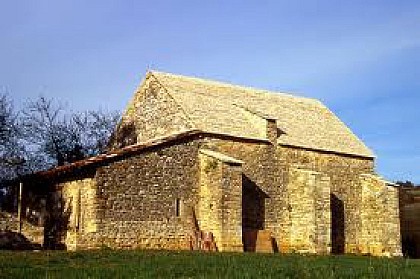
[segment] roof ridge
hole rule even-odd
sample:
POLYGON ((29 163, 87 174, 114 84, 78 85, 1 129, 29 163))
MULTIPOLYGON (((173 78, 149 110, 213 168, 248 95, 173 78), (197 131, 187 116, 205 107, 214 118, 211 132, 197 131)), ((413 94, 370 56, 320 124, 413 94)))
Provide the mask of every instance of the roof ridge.
POLYGON ((187 79, 198 82, 216 86, 225 86, 238 89, 243 89, 243 90, 255 92, 259 94, 267 94, 273 96, 279 96, 291 98, 300 100, 313 103, 322 103, 318 99, 314 98, 307 97, 295 95, 291 92, 285 91, 276 91, 249 86, 243 85, 239 85, 228 82, 198 77, 169 73, 170 72, 155 71, 149 70, 154 74, 161 75, 165 75, 180 78, 187 79))
POLYGON ((154 77, 154 78, 162 87, 173 101, 179 107, 186 117, 192 129, 197 129, 198 127, 194 121, 192 119, 188 113, 182 105, 176 99, 170 92, 167 87, 162 83, 154 73, 153 71, 148 71, 147 75, 148 74, 150 74, 150 76, 154 77))

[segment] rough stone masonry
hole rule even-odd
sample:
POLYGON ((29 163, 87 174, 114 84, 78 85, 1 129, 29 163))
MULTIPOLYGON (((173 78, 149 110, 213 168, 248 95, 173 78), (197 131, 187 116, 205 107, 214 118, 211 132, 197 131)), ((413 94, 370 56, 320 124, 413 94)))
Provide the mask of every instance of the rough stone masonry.
MULTIPOLYGON (((211 239, 213 249, 220 251, 233 251, 292 252, 326 254, 333 253, 347 253, 396 256, 401 255, 398 190, 391 184, 379 177, 374 170, 374 155, 330 110, 317 100, 159 72, 148 72, 128 106, 111 139, 109 153, 37 174, 36 187, 49 188, 46 205, 48 213, 44 223, 44 244, 51 246, 63 246, 70 250, 106 247, 119 248, 169 249, 205 249, 207 239, 211 239)), ((35 187, 33 181, 26 183, 25 188, 35 187)))

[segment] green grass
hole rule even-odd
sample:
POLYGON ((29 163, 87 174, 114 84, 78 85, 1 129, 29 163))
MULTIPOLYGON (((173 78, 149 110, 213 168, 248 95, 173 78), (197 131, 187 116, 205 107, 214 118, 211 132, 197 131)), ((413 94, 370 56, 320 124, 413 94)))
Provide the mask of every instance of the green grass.
POLYGON ((49 251, 37 252, 22 252, 0 251, 0 278, 300 278, 420 278, 420 260, 398 259, 390 259, 356 256, 313 256, 270 254, 250 254, 182 252, 156 251, 127 251, 97 250, 99 251, 77 252, 49 251))

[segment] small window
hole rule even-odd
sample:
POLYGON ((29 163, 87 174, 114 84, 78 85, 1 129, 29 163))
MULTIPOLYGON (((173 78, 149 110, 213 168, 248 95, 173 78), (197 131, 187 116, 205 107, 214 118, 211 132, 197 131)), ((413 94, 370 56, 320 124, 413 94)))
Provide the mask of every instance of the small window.
POLYGON ((178 198, 176 198, 175 203, 175 213, 178 218, 181 214, 181 200, 178 198))

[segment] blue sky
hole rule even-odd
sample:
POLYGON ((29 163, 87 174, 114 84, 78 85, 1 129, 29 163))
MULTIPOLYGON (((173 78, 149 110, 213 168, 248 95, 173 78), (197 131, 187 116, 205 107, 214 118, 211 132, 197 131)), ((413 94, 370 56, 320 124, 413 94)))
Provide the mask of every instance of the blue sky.
POLYGON ((420 1, 216 1, 106 1, 59 1, 0 1, 0 90, 9 92, 18 107, 28 99, 43 95, 61 100, 74 110, 97 109, 123 109, 148 68, 187 75, 191 75, 273 90, 294 92, 299 95, 319 98, 335 112, 377 155, 377 171, 389 180, 411 180, 420 184, 420 1))

